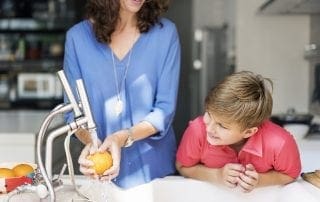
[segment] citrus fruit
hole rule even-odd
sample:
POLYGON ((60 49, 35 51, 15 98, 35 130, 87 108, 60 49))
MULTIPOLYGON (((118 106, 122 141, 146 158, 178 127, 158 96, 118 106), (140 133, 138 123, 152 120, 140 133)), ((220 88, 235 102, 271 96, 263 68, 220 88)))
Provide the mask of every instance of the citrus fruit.
POLYGON ((112 166, 113 162, 111 154, 108 152, 98 152, 88 156, 87 159, 91 160, 94 164, 92 167, 92 169, 94 169, 98 175, 101 175, 108 169, 112 166))
POLYGON ((15 177, 15 175, 12 169, 6 168, 0 168, 0 178, 8 178, 15 177))
POLYGON ((19 177, 26 176, 34 172, 34 170, 32 166, 27 164, 19 164, 17 165, 13 168, 12 169, 16 177, 19 177))

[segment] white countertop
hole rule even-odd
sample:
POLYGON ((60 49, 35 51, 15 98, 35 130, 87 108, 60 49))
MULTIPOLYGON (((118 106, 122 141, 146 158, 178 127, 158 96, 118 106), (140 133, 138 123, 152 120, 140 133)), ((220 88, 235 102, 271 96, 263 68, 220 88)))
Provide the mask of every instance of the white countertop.
MULTIPOLYGON (((41 125, 45 118, 49 113, 51 111, 45 110, 0 110, 0 135, 3 134, 10 134, 14 133, 25 134, 30 134, 30 133, 34 134, 38 133, 39 130, 41 125)), ((52 121, 51 125, 54 126, 62 123, 63 121, 63 115, 57 117, 52 121)))

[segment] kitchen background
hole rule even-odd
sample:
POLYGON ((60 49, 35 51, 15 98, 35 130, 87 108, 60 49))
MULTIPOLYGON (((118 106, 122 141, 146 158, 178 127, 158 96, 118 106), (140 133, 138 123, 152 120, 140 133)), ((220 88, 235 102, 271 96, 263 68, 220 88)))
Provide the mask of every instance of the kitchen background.
MULTIPOLYGON (((165 15, 176 23, 180 35, 182 50, 182 67, 179 96, 176 117, 174 124, 178 142, 189 121, 202 113, 202 103, 207 91, 226 75, 234 71, 245 70, 250 70, 263 75, 272 79, 274 83, 274 115, 286 113, 288 109, 293 108, 299 114, 314 114, 313 122, 319 122, 320 108, 318 104, 320 100, 320 53, 319 49, 320 41, 320 4, 319 0, 172 0, 169 12, 165 15)), ((28 160, 35 161, 34 147, 36 136, 43 118, 55 106, 62 101, 62 88, 54 73, 62 67, 64 39, 66 30, 73 24, 82 19, 84 0, 1 0, 0 5, 0 133, 0 149, 0 161, 7 161, 5 154, 18 148, 28 156, 28 160)), ((318 140, 313 140, 306 143, 301 143, 301 148, 304 148, 304 161, 307 162, 314 157, 309 155, 320 155, 320 144, 318 140)), ((64 161, 63 152, 55 153, 56 173, 64 161)), ((26 156, 22 159, 18 155, 12 160, 26 160, 26 156)), ((61 140, 55 145, 63 145, 61 140)), ((78 141, 72 144, 79 145, 78 141)), ((320 167, 320 163, 315 165, 320 167)))

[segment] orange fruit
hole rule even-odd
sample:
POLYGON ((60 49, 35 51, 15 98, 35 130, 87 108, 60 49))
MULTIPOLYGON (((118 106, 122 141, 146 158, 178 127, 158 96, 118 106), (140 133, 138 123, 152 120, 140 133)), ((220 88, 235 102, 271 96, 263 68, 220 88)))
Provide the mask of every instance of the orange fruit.
POLYGON ((92 167, 92 169, 94 169, 98 175, 101 175, 108 169, 112 166, 113 162, 111 154, 108 152, 98 152, 88 156, 87 159, 91 160, 94 164, 92 167))
POLYGON ((19 164, 17 165, 12 169, 16 177, 19 177, 26 176, 34 172, 34 170, 32 166, 28 164, 19 164))
POLYGON ((15 175, 12 169, 6 168, 0 168, 0 178, 8 178, 15 177, 15 175))

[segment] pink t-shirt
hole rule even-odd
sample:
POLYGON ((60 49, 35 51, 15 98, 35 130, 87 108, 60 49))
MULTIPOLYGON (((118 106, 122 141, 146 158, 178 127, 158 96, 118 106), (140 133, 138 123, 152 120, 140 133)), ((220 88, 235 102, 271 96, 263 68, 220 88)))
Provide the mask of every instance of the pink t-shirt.
POLYGON ((258 132, 249 138, 239 153, 238 153, 229 146, 216 146, 209 144, 206 138, 206 132, 205 125, 203 121, 203 117, 199 117, 192 121, 191 120, 183 136, 177 152, 176 159, 179 163, 186 167, 190 167, 199 164, 203 164, 208 167, 213 168, 220 168, 229 163, 253 164, 257 172, 262 173, 273 170, 286 174, 294 178, 298 177, 301 171, 301 164, 299 152, 297 145, 291 134, 279 126, 269 121, 265 121, 259 128, 258 132))

